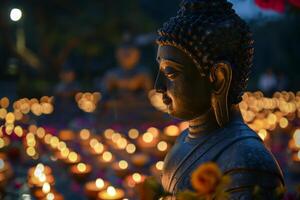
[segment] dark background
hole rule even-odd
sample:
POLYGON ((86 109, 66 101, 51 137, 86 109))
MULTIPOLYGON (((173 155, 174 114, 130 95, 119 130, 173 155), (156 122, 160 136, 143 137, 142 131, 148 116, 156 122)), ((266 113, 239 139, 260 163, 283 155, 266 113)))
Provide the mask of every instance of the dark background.
MULTIPOLYGON (((70 67, 76 71, 78 80, 86 91, 93 87, 93 79, 102 75, 109 69, 116 66, 114 50, 121 42, 125 33, 129 33, 141 43, 140 47, 142 51, 142 63, 149 68, 154 78, 157 66, 155 61, 156 47, 154 42, 156 30, 171 16, 176 14, 180 0, 90 0, 86 1, 74 0, 25 0, 21 1, 1 0, 0 6, 0 96, 8 95, 12 97, 34 97, 44 95, 51 95, 53 86, 59 79, 58 73, 65 67, 70 67), (37 66, 32 66, 28 61, 28 55, 20 55, 15 49, 17 28, 22 28, 25 32, 26 46, 41 63, 37 66), (19 22, 12 22, 9 18, 9 12, 14 7, 22 9, 23 17, 19 22)), ((275 72, 284 73, 289 81, 288 90, 296 91, 299 87, 300 81, 300 52, 299 48, 300 40, 300 11, 295 7, 288 7, 285 13, 264 16, 264 11, 257 15, 245 17, 254 33, 255 45, 255 55, 253 71, 248 90, 256 90, 258 77, 267 68, 273 68, 275 72)), ((249 0, 234 0, 235 5, 249 0)), ((242 14, 252 10, 238 11, 242 14)))

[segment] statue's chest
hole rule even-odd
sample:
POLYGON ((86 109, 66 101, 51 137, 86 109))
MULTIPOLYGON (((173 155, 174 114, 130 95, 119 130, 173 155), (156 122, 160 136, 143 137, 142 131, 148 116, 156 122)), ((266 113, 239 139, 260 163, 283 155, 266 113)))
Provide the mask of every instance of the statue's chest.
POLYGON ((162 184, 165 190, 168 191, 168 186, 172 177, 172 175, 176 172, 174 171, 180 170, 180 166, 181 162, 185 159, 185 157, 189 152, 192 148, 193 146, 187 143, 176 143, 171 150, 167 155, 164 162, 164 169, 162 179, 162 184))
POLYGON ((162 179, 162 184, 166 192, 175 193, 180 190, 188 188, 191 189, 190 181, 190 176, 193 170, 198 166, 202 164, 210 161, 214 161, 215 157, 219 154, 221 150, 223 145, 219 145, 222 143, 226 144, 228 141, 226 134, 221 134, 225 131, 223 129, 221 132, 217 132, 213 134, 207 135, 203 137, 191 140, 190 141, 185 139, 180 140, 174 145, 172 149, 168 154, 165 159, 164 168, 162 179))

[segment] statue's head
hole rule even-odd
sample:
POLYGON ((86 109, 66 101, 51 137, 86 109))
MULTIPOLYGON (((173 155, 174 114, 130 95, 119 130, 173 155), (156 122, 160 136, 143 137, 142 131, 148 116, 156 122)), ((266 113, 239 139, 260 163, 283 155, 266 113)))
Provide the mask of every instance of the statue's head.
POLYGON ((230 106, 239 102, 246 86, 250 69, 252 64, 253 50, 253 42, 251 34, 247 25, 232 9, 232 4, 224 0, 183 0, 181 7, 176 16, 169 19, 158 32, 159 36, 157 40, 158 46, 157 60, 160 66, 160 71, 157 78, 156 87, 157 92, 163 93, 163 101, 168 106, 168 110, 171 115, 186 120, 190 120, 202 115, 212 108, 220 126, 224 125, 229 119, 229 111, 230 106))

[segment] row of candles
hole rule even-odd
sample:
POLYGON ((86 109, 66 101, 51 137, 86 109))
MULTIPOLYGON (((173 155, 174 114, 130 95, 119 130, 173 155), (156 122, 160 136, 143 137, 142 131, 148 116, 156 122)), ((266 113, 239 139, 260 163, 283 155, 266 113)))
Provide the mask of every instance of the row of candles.
MULTIPOLYGON (((40 128, 35 131, 35 133, 43 144, 46 144, 53 152, 56 158, 65 164, 69 166, 70 173, 74 176, 75 179, 79 181, 83 181, 87 179, 87 177, 91 174, 92 170, 92 165, 85 163, 82 159, 79 153, 72 150, 68 147, 67 143, 63 141, 58 137, 45 132, 46 131, 36 131, 44 129, 40 128)), ((120 199, 124 199, 125 193, 122 189, 113 187, 109 182, 104 180, 100 178, 95 179, 97 180, 87 182, 84 187, 86 194, 90 199, 109 200, 120 199)), ((68 131, 64 131, 61 133, 70 134, 68 131)))
MULTIPOLYGON (((57 159, 69 166, 70 173, 78 180, 84 180, 91 174, 93 169, 92 165, 85 163, 80 154, 71 149, 68 144, 78 140, 86 152, 96 159, 99 164, 99 168, 105 169, 109 168, 113 170, 116 176, 123 179, 123 189, 115 187, 110 182, 99 177, 92 181, 88 181, 84 186, 87 197, 94 199, 122 199, 133 194, 131 191, 146 178, 146 174, 151 174, 159 178, 163 165, 163 158, 168 150, 174 142, 176 137, 189 125, 185 122, 175 125, 171 125, 162 130, 152 127, 148 128, 144 133, 136 129, 130 129, 127 134, 122 134, 110 129, 105 130, 101 135, 92 134, 90 130, 86 129, 82 129, 77 137, 73 131, 69 130, 62 130, 57 137, 47 132, 41 127, 30 126, 24 140, 24 145, 27 155, 37 160, 38 150, 37 139, 49 147, 57 159), (144 173, 137 171, 151 163, 148 172, 144 173)), ((300 163, 300 130, 293 126, 292 121, 299 118, 300 104, 300 93, 295 94, 288 92, 275 93, 272 98, 265 98, 260 91, 253 93, 245 93, 243 100, 240 104, 241 113, 245 121, 251 128, 257 132, 260 137, 266 141, 270 136, 278 127, 291 134, 289 145, 291 156, 293 162, 300 163)), ((5 112, 8 105, 7 100, 0 99, 0 117, 5 120, 5 126, 1 126, 0 131, 0 148, 10 143, 7 136, 14 134, 19 137, 25 136, 22 128, 19 126, 8 127, 9 124, 13 124, 18 117, 13 113, 5 112)), ((46 171, 51 171, 50 166, 44 166, 44 175, 51 181, 45 181, 39 186, 41 191, 45 194, 42 198, 52 199, 56 196, 62 196, 56 192, 52 192, 51 177, 54 179, 51 173, 47 174, 46 171), (49 184, 50 190, 47 189, 49 184)), ((29 172, 33 174, 28 174, 29 180, 34 177, 34 172, 29 172)), ((1 178, 1 161, 0 159, 0 180, 1 178)), ((39 165, 34 168, 43 168, 39 165)))
MULTIPOLYGON (((132 172, 131 168, 138 170, 141 169, 151 161, 149 153, 158 160, 151 165, 150 170, 151 174, 159 178, 163 165, 163 158, 175 139, 182 129, 186 128, 187 124, 183 122, 180 126, 170 125, 164 129, 164 134, 160 134, 160 131, 156 128, 152 127, 142 134, 141 135, 137 129, 130 129, 127 135, 116 132, 111 129, 105 130, 102 137, 91 133, 87 128, 80 131, 78 139, 84 150, 86 150, 90 155, 94 156, 99 164, 99 168, 104 169, 111 166, 111 168, 115 173, 116 176, 122 178, 127 192, 134 188, 146 178, 146 175, 138 172, 132 172)), ((55 152, 55 157, 66 164, 70 165, 70 171, 76 179, 82 180, 90 175, 92 170, 92 165, 83 162, 79 153, 71 150, 66 144, 77 139, 72 131, 68 130, 62 130, 58 137, 48 133, 36 131, 36 135, 55 152)), ((91 191, 86 188, 97 188, 103 180, 98 178, 97 180, 87 183, 85 187, 88 195, 91 191)), ((106 194, 112 194, 113 189, 116 189, 116 194, 125 192, 122 189, 113 187, 106 187, 106 194)), ((104 188, 100 187, 99 190, 104 188)))

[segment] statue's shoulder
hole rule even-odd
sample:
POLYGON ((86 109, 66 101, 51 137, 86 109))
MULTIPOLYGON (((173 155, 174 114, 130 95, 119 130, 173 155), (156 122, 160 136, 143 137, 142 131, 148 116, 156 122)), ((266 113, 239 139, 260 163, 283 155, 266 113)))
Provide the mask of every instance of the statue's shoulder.
POLYGON ((226 164, 224 168, 225 171, 230 170, 234 168, 248 168, 264 170, 277 172, 279 168, 277 163, 274 157, 270 151, 266 148, 263 142, 256 133, 252 130, 246 125, 243 125, 239 128, 234 130, 239 139, 235 140, 228 148, 223 151, 219 159, 223 160, 227 160, 226 164), (231 159, 227 159, 226 157, 231 157, 231 159), (230 162, 227 161, 230 160, 230 162))
POLYGON ((231 176, 235 185, 231 187, 239 187, 247 185, 259 185, 263 187, 274 187, 279 186, 284 184, 281 170, 276 160, 273 155, 265 146, 263 142, 257 135, 257 134, 246 125, 243 124, 233 129, 237 138, 242 138, 236 140, 217 157, 217 162, 221 167, 223 172, 231 176))

